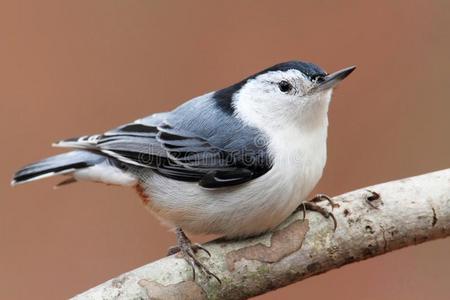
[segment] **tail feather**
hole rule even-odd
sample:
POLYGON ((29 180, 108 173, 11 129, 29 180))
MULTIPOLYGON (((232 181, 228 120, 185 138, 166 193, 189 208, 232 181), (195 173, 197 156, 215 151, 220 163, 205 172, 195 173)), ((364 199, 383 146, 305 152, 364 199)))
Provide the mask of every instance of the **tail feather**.
POLYGON ((76 170, 86 168, 100 163, 108 159, 104 156, 88 151, 81 151, 73 151, 53 156, 24 167, 15 174, 13 179, 10 185, 15 185, 32 181, 56 175, 60 175, 70 173, 76 170))

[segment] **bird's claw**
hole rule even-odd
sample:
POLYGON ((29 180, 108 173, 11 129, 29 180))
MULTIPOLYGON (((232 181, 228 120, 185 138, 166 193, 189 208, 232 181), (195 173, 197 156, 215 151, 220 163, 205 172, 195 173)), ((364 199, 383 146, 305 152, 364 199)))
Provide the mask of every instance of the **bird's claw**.
POLYGON ((334 202, 330 197, 324 194, 319 194, 309 201, 305 202, 304 202, 298 207, 296 211, 302 210, 303 214, 303 220, 305 219, 306 215, 306 210, 318 212, 319 213, 326 218, 331 218, 333 221, 334 226, 333 231, 336 231, 337 226, 337 222, 335 216, 330 212, 326 209, 316 204, 318 202, 324 201, 328 201, 332 207, 332 211, 335 207, 339 207, 339 205, 334 202))
POLYGON ((207 249, 200 245, 195 243, 192 243, 188 237, 184 233, 181 228, 177 228, 176 230, 177 242, 179 244, 168 249, 168 255, 179 253, 181 254, 187 263, 191 266, 193 274, 193 279, 195 282, 196 276, 196 267, 202 271, 210 277, 214 277, 221 285, 221 280, 213 273, 196 257, 196 253, 200 250, 204 251, 211 258, 211 253, 207 249))
POLYGON ((315 203, 323 201, 326 201, 331 205, 332 209, 340 207, 339 206, 339 204, 335 203, 328 195, 324 194, 317 194, 315 197, 310 200, 310 202, 314 202, 315 203))

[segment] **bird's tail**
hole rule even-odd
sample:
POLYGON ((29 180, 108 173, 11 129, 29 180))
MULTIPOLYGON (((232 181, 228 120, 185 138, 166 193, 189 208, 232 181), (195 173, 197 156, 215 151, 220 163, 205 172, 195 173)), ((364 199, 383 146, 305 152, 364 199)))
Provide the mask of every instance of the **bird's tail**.
MULTIPOLYGON (((56 175, 67 174, 74 172, 74 171, 90 167, 101 163, 108 159, 104 156, 89 151, 77 150, 49 157, 40 161, 28 165, 16 172, 10 185, 15 185, 32 181, 56 175)), ((62 182, 65 183, 70 182, 70 178, 69 181, 62 182)))

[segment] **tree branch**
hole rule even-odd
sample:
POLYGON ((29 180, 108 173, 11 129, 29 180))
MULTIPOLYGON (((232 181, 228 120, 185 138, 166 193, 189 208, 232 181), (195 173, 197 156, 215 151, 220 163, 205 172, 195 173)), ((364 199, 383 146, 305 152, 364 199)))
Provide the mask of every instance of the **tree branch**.
POLYGON ((236 241, 215 240, 204 245, 212 254, 211 259, 203 253, 199 253, 203 262, 217 275, 222 279, 222 284, 198 274, 196 281, 192 281, 192 270, 184 260, 176 255, 164 258, 119 276, 87 291, 73 299, 244 299, 270 291, 347 264, 365 259, 401 248, 450 235, 450 169, 423 175, 376 185, 344 194, 332 199, 340 206, 333 209, 337 222, 337 230, 333 233, 333 222, 314 212, 308 212, 305 221, 301 212, 293 215, 274 232, 265 234, 259 237, 236 241), (380 195, 380 199, 370 190, 380 195))

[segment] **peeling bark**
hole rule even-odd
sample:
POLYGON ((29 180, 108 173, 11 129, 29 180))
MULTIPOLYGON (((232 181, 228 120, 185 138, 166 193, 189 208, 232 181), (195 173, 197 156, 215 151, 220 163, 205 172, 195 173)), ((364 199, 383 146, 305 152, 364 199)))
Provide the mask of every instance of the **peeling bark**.
POLYGON ((270 245, 267 246, 261 243, 233 250, 227 253, 226 256, 227 267, 228 271, 233 272, 235 268, 234 264, 242 259, 247 260, 255 260, 268 263, 274 263, 279 261, 290 254, 300 249, 306 233, 309 229, 307 220, 304 221, 296 220, 284 228, 274 231, 270 239, 270 245))
POLYGON ((192 281, 192 272, 189 265, 181 258, 172 256, 156 261, 108 281, 77 296, 72 299, 245 299, 333 269, 349 263, 365 259, 401 248, 450 235, 450 168, 441 171, 381 184, 350 192, 333 198, 339 205, 333 209, 338 225, 334 233, 332 221, 312 212, 307 214, 307 220, 302 220, 302 212, 294 214, 273 232, 258 237, 236 241, 215 240, 204 245, 211 253, 212 257, 199 253, 201 259, 222 281, 222 285, 213 279, 209 280, 199 273, 196 282, 192 281))
POLYGON ((172 284, 165 286, 153 281, 143 279, 138 282, 138 284, 146 289, 148 295, 151 295, 150 299, 155 300, 175 300, 179 299, 194 300, 198 300, 207 299, 207 296, 203 289, 193 281, 183 281, 178 283, 172 284))

